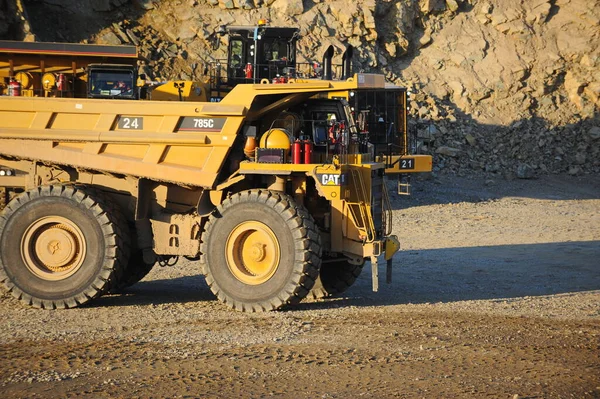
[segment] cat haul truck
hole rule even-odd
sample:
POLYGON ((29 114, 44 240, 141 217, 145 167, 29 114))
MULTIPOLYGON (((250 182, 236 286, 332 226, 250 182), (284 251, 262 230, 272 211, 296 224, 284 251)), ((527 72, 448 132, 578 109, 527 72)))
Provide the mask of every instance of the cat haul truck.
POLYGON ((386 88, 383 75, 359 74, 346 81, 310 80, 284 84, 270 83, 237 84, 218 103, 189 101, 179 102, 43 96, 0 96, 0 187, 5 207, 0 214, 0 282, 18 300, 38 308, 72 308, 106 293, 127 287, 142 278, 154 264, 171 264, 181 255, 196 261, 213 293, 225 304, 240 311, 265 311, 297 303, 307 296, 321 297, 342 291, 354 282, 367 258, 372 263, 373 289, 378 289, 378 259, 384 256, 391 274, 391 259, 400 246, 392 231, 391 209, 384 180, 385 166, 360 139, 350 105, 344 100, 327 100, 320 116, 318 97, 333 92, 386 88), (321 119, 323 115, 335 118, 335 123, 321 119), (314 129, 326 125, 329 130, 314 129))

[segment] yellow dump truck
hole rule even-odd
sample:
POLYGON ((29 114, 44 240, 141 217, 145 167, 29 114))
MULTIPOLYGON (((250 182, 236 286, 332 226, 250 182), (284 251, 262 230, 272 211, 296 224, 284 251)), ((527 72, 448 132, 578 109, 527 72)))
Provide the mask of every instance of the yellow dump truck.
POLYGON ((172 265, 182 256, 195 261, 214 294, 227 305, 241 311, 266 311, 297 303, 307 296, 323 297, 342 292, 353 284, 369 259, 374 290, 378 290, 378 257, 383 256, 387 262, 387 278, 391 279, 391 259, 400 246, 392 231, 391 209, 384 177, 388 174, 431 170, 431 158, 419 159, 408 151, 406 120, 406 90, 386 84, 382 74, 350 74, 347 65, 341 81, 331 79, 331 58, 325 60, 326 73, 319 79, 296 73, 294 28, 234 27, 226 61, 207 68, 204 82, 167 82, 149 87, 137 74, 135 47, 0 41, 0 125, 0 210, 0 280, 9 292, 26 304, 43 308, 68 308, 78 306, 107 292, 116 292, 141 280, 155 264, 172 265), (400 158, 406 167, 393 163, 400 158))
POLYGON ((355 281, 366 258, 371 260, 374 285, 377 289, 377 259, 382 254, 389 262, 399 246, 391 231, 391 213, 384 179, 385 165, 356 140, 357 130, 349 104, 343 100, 318 100, 320 93, 385 88, 383 75, 359 74, 345 81, 309 80, 284 84, 263 83, 238 84, 218 102, 169 102, 113 99, 7 96, 0 97, 0 185, 6 206, 0 215, 0 279, 9 292, 26 304, 43 308, 68 308, 78 306, 107 292, 136 283, 155 264, 173 263, 180 255, 196 260, 214 294, 230 307, 244 311, 265 311, 300 302, 306 295, 323 296, 345 289, 355 281))

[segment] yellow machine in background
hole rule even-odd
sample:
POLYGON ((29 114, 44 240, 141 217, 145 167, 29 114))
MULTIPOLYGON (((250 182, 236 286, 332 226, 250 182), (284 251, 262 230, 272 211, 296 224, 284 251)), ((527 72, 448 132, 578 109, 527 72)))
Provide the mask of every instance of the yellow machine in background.
POLYGON ((0 41, 0 94, 14 96, 37 97, 102 98, 107 99, 151 99, 163 101, 208 101, 208 89, 205 84, 188 81, 176 81, 158 82, 146 81, 146 76, 138 76, 137 69, 138 52, 135 46, 116 46, 83 44, 0 41))

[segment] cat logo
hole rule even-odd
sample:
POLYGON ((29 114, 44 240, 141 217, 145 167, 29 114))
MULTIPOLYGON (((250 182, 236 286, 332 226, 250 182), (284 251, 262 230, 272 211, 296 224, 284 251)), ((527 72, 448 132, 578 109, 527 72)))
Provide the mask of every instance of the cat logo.
POLYGON ((338 174, 317 174, 317 177, 321 185, 336 186, 343 184, 344 180, 344 175, 338 174))

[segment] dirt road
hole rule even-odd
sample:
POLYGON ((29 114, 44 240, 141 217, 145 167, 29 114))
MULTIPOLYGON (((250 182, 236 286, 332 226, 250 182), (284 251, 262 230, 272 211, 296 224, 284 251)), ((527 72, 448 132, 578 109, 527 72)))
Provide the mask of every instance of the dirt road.
POLYGON ((185 261, 172 268, 157 268, 124 295, 106 296, 83 308, 64 311, 45 311, 25 308, 4 293, 0 300, 0 398, 164 398, 168 397, 205 398, 393 398, 483 397, 502 398, 600 398, 600 178, 549 177, 538 180, 497 181, 448 177, 419 182, 412 199, 394 197, 395 232, 403 242, 403 250, 395 258, 394 282, 372 293, 368 264, 356 285, 340 298, 306 303, 286 311, 252 315, 233 312, 214 300, 195 264, 185 261))

